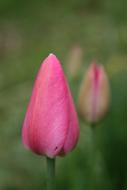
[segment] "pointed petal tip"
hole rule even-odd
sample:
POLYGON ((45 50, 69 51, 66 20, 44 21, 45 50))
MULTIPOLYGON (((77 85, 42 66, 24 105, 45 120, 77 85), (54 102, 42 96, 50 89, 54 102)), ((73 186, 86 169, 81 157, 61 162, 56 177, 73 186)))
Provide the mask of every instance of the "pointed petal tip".
POLYGON ((103 71, 104 67, 102 64, 99 64, 95 61, 97 60, 93 60, 93 62, 91 64, 91 68, 94 70, 101 70, 102 69, 103 71))
POLYGON ((51 53, 47 56, 51 57, 49 56, 55 56, 55 54, 51 53))
POLYGON ((59 61, 56 55, 52 53, 51 53, 47 56, 46 60, 49 62, 54 63, 59 62, 59 61))
POLYGON ((98 64, 97 64, 95 60, 91 63, 90 68, 90 70, 89 70, 92 77, 94 77, 95 80, 98 80, 98 78, 101 74, 102 72, 103 74, 103 69, 104 71, 103 66, 104 65, 98 64))
POLYGON ((95 62, 97 61, 93 61, 90 66, 89 69, 89 74, 90 72, 91 76, 94 76, 98 73, 99 69, 99 65, 95 62))
POLYGON ((49 65, 47 66, 51 65, 55 65, 53 64, 58 65, 58 63, 60 63, 58 58, 57 58, 55 54, 51 53, 42 61, 42 63, 43 67, 45 65, 49 65))
POLYGON ((98 65, 95 60, 94 60, 91 65, 91 67, 94 71, 95 70, 98 68, 98 65))
POLYGON ((90 67, 90 70, 94 72, 95 73, 100 72, 98 73, 103 72, 105 71, 103 70, 105 70, 103 65, 101 64, 97 64, 96 61, 93 61, 93 62, 90 67))
POLYGON ((57 59, 56 55, 52 53, 50 53, 47 58, 53 59, 57 59))

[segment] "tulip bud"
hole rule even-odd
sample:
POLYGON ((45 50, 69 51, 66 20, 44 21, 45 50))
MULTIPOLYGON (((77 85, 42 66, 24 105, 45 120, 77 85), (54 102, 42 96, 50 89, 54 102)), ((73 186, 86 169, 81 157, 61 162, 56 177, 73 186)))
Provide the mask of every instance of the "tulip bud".
POLYGON ((102 119, 107 112, 108 111, 110 95, 109 88, 109 83, 103 66, 102 65, 98 65, 94 63, 90 66, 90 67, 86 73, 85 77, 81 85, 78 102, 78 108, 81 115, 88 121, 93 123, 97 122, 102 119))
POLYGON ((23 144, 34 152, 38 154, 47 156, 53 158, 53 157, 67 154, 69 152, 76 146, 79 134, 79 131, 77 115, 75 109, 69 88, 66 80, 61 66, 58 60, 54 54, 50 54, 44 61, 41 66, 34 85, 32 95, 30 99, 23 126, 22 131, 22 136, 23 144))
POLYGON ((75 46, 70 50, 67 61, 67 68, 70 76, 74 79, 77 77, 81 69, 83 61, 82 62, 83 58, 83 51, 81 47, 77 45, 78 46, 75 46))

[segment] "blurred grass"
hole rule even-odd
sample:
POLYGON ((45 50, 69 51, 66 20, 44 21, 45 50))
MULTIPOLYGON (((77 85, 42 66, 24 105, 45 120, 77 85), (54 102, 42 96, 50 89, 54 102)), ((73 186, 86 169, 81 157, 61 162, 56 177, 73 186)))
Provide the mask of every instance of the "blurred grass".
POLYGON ((21 128, 24 116, 31 91, 33 82, 41 61, 51 52, 55 53, 62 62, 63 66, 71 87, 75 102, 76 104, 79 87, 85 69, 90 62, 94 59, 105 65, 111 84, 112 100, 110 113, 106 119, 102 122, 95 132, 97 142, 99 149, 96 153, 95 158, 95 176, 91 179, 89 172, 91 160, 91 154, 90 150, 91 144, 91 131, 89 126, 80 118, 81 137, 76 150, 66 157, 58 159, 57 170, 57 189, 75 190, 79 189, 116 190, 127 190, 127 95, 127 28, 126 24, 127 20, 127 14, 126 10, 127 4, 125 0, 120 1, 108 0, 104 1, 96 0, 78 0, 62 1, 54 0, 18 1, 0 0, 0 127, 0 190, 12 190, 45 189, 45 158, 36 156, 24 149, 21 143, 21 128), (68 52, 73 45, 79 44, 84 52, 84 61, 77 80, 73 80, 69 74, 67 65, 65 63, 68 52))

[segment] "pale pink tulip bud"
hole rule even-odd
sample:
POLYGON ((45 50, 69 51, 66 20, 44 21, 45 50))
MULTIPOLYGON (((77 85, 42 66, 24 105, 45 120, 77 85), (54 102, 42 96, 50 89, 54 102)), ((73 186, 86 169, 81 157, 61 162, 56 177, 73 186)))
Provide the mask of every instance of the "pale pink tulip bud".
POLYGON ((22 131, 22 136, 23 144, 34 152, 38 154, 47 156, 52 158, 58 156, 64 155, 71 151, 76 145, 78 140, 79 132, 78 121, 77 116, 71 94, 60 63, 54 54, 50 54, 44 61, 40 68, 39 72, 36 79, 33 90, 28 107, 25 118, 22 131))
POLYGON ((110 94, 109 85, 108 79, 103 66, 102 65, 98 65, 94 63, 93 63, 88 70, 81 85, 78 102, 78 108, 80 113, 87 121, 92 122, 97 122, 102 119, 107 112, 109 107, 110 94))
POLYGON ((66 63, 67 61, 67 69, 69 73, 69 74, 73 79, 77 77, 82 67, 83 61, 83 52, 82 48, 78 45, 73 47, 72 48, 69 52, 69 53, 66 63))

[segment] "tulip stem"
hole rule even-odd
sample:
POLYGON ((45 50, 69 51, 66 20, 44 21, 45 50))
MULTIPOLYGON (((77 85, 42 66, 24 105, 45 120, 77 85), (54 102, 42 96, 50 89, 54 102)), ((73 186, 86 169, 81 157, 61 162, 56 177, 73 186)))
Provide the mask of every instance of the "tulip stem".
POLYGON ((51 158, 47 157, 47 190, 54 190, 55 188, 55 158, 51 158))
POLYGON ((92 135, 92 148, 94 153, 95 153, 96 147, 96 137, 95 132, 97 123, 96 125, 96 123, 92 123, 91 125, 92 135))
POLYGON ((90 163, 90 174, 89 178, 90 176, 90 180, 91 182, 89 184, 88 190, 89 189, 94 189, 94 188, 96 181, 95 165, 96 163, 96 136, 95 132, 96 128, 96 123, 91 123, 90 128, 91 126, 91 148, 90 152, 91 150, 90 155, 91 158, 90 163))

